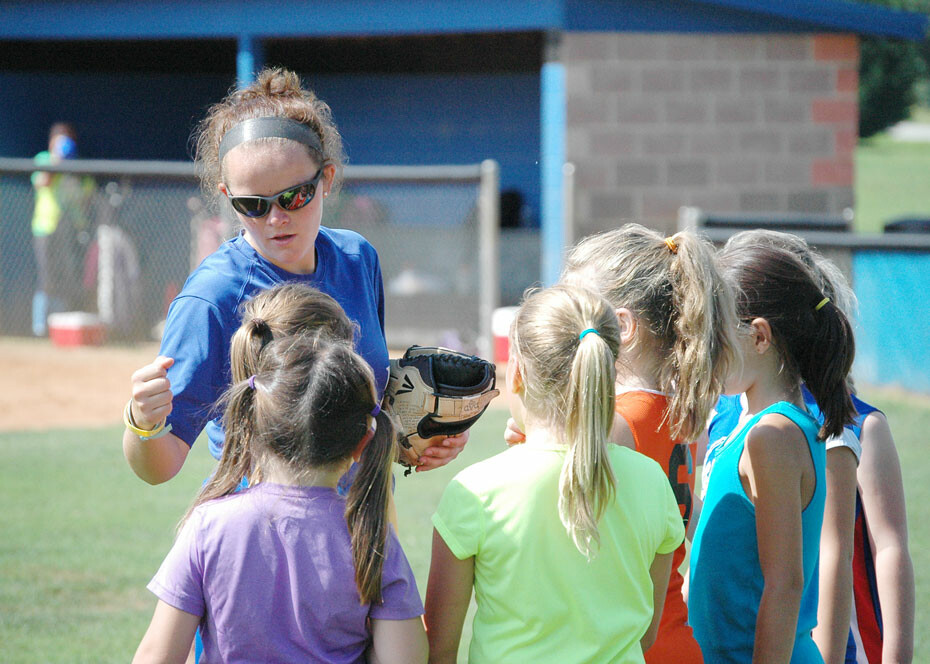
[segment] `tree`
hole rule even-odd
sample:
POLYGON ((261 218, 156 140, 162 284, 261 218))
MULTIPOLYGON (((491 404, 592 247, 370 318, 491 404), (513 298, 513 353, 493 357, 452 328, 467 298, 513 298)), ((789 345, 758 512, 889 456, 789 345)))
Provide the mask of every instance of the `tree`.
MULTIPOLYGON (((886 38, 866 37, 861 40, 859 94, 860 107, 859 130, 860 137, 869 137, 896 123, 909 117, 911 108, 916 101, 915 83, 927 75, 928 69, 925 57, 927 39, 923 44, 886 38)), ((872 4, 876 4, 930 14, 930 0, 868 0, 872 4)))

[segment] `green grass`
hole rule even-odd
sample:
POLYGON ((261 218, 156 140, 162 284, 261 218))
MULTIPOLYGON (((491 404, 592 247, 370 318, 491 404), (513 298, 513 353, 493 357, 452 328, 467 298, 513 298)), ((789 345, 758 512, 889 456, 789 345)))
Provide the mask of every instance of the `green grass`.
MULTIPOLYGON (((925 106, 917 105, 913 107, 909 120, 915 122, 930 124, 930 106, 925 106)), ((930 79, 925 79, 924 85, 930 85, 930 79)))
MULTIPOLYGON (((399 537, 415 574, 421 595, 425 597, 431 552, 432 530, 431 517, 446 486, 458 471, 467 466, 504 450, 503 433, 508 413, 502 410, 488 410, 472 429, 468 444, 455 462, 442 468, 405 477, 398 472, 395 493, 399 524, 399 537)), ((473 599, 463 630, 459 660, 464 663, 471 637, 471 623, 475 608, 473 599)))
POLYGON ((897 217, 906 216, 930 217, 930 143, 910 143, 894 141, 884 133, 861 142, 856 150, 855 163, 856 229, 861 232, 882 232, 885 223, 897 217))
POLYGON ((0 637, 6 662, 129 662, 151 616, 155 599, 144 589, 172 542, 173 528, 213 464, 205 448, 192 454, 188 464, 174 482, 153 488, 135 477, 121 456, 121 429, 112 429, 0 435, 0 457, 3 471, 0 489, 0 597, 0 637))
MULTIPOLYGON (((0 596, 0 660, 8 664, 35 662, 129 662, 151 618, 156 599, 145 588, 173 542, 173 528, 215 463, 207 452, 205 440, 197 443, 180 474, 167 484, 151 487, 135 477, 123 458, 120 445, 122 427, 105 429, 60 432, 0 434, 0 596)), ((447 482, 461 467, 502 449, 503 411, 490 411, 477 426, 466 450, 452 467, 405 477, 398 471, 396 495, 401 515, 401 537, 415 570, 421 592, 425 592, 431 544, 431 514, 447 482)))
MULTIPOLYGON (((164 486, 150 487, 134 476, 121 456, 119 428, 57 433, 0 434, 1 479, 0 484, 0 638, 4 663, 35 662, 125 662, 130 659, 150 619, 155 598, 144 588, 172 543, 173 527, 214 463, 200 441, 179 476, 164 486)), ((884 409, 892 425, 902 459, 911 533, 911 549, 917 571, 918 609, 916 635, 930 634, 930 569, 922 562, 930 545, 930 524, 925 515, 930 499, 930 487, 925 478, 930 470, 925 451, 925 432, 930 430, 930 400, 884 391, 865 391, 864 396, 884 409)), ((490 410, 474 428, 465 451, 451 467, 405 477, 397 473, 396 497, 400 519, 400 535, 422 593, 426 590, 432 531, 430 517, 448 480, 466 465, 504 449, 502 434, 506 413, 490 410)), ((918 642, 914 662, 930 661, 930 642, 918 642)), ((470 618, 463 636, 463 653, 470 637, 470 618)))

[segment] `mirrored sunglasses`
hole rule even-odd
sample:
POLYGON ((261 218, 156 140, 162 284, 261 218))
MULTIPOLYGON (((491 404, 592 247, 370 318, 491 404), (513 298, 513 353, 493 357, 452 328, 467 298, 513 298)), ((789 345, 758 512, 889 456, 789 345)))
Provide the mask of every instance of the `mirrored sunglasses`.
POLYGON ((314 198, 319 181, 323 174, 321 167, 311 180, 297 185, 270 196, 251 195, 247 196, 231 195, 227 189, 227 196, 232 206, 238 213, 253 219, 266 216, 269 212, 273 203, 277 203, 281 208, 287 211, 295 211, 309 204, 314 198))

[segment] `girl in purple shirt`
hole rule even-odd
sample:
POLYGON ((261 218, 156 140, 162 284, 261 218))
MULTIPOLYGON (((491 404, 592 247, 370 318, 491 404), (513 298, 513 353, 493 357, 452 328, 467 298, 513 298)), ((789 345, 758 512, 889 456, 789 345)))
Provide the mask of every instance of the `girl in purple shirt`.
MULTIPOLYGON (((225 396, 224 428, 227 436, 219 466, 186 515, 175 543, 149 587, 159 598, 152 621, 133 662, 185 662, 196 630, 199 626, 204 644, 202 663, 251 661, 361 663, 368 657, 387 663, 426 662, 427 648, 421 617, 423 609, 411 569, 386 516, 394 443, 391 419, 379 409, 373 373, 367 363, 345 343, 318 336, 300 335, 270 342, 259 355, 254 374, 235 382, 225 396), (335 486, 355 458, 359 469, 347 498, 340 497, 335 486), (242 458, 259 471, 260 481, 238 492, 242 458)), ((241 364, 233 347, 233 364, 241 364)))

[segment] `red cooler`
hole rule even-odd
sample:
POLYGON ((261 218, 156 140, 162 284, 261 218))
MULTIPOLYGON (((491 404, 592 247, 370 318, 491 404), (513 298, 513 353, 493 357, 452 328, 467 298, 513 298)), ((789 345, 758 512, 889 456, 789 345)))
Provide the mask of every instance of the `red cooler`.
POLYGON ((48 329, 49 337, 56 346, 74 346, 99 345, 103 343, 105 329, 99 318, 95 314, 84 312, 62 312, 48 315, 48 329))

